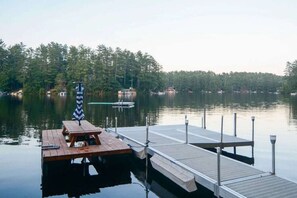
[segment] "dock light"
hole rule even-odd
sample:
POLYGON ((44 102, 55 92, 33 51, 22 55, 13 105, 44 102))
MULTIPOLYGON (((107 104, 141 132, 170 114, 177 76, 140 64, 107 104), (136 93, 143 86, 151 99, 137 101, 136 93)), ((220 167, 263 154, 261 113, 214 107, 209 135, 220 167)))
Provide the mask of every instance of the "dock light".
POLYGON ((276 135, 270 135, 270 138, 271 144, 275 144, 276 142, 276 135))
POLYGON ((251 117, 252 121, 255 121, 255 116, 253 116, 251 117))
POLYGON ((117 117, 115 117, 115 132, 117 135, 117 117))
POLYGON ((275 175, 275 147, 276 139, 276 135, 270 135, 270 141, 272 145, 272 174, 275 175))

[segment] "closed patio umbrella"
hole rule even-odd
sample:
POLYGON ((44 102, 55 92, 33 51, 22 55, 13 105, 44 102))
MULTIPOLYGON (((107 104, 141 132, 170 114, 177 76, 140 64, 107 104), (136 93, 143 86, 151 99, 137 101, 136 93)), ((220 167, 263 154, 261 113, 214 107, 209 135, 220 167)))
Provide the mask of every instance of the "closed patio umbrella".
POLYGON ((83 107, 83 94, 84 88, 81 82, 79 82, 76 88, 76 108, 73 114, 73 119, 78 121, 79 123, 79 125, 81 125, 80 121, 84 118, 85 114, 84 116, 83 107))

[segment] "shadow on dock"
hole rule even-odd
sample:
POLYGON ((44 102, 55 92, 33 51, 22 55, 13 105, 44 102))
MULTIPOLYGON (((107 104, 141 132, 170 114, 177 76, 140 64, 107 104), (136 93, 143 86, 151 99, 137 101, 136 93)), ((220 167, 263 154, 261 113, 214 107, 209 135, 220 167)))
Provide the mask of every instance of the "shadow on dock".
MULTIPOLYGON (((249 165, 254 165, 255 161, 255 158, 253 157, 249 157, 245 156, 232 153, 224 151, 222 151, 222 155, 223 155, 232 159, 234 159, 241 162, 245 163, 249 165)), ((215 153, 217 152, 215 148, 208 148, 205 150, 208 150, 215 153)))

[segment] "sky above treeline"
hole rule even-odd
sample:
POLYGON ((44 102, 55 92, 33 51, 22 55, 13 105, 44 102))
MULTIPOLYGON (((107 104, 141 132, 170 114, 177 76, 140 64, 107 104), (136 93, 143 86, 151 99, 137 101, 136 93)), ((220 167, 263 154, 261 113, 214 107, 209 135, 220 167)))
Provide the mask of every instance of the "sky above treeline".
POLYGON ((7 46, 22 42, 28 47, 36 48, 41 44, 46 44, 53 41, 58 43, 77 46, 81 44, 95 49, 100 43, 108 47, 126 49, 133 52, 142 51, 152 55, 163 67, 163 71, 187 70, 191 71, 195 70, 212 71, 218 73, 234 71, 243 72, 266 72, 283 75, 287 61, 293 61, 297 59, 297 0, 291 0, 186 0, 43 0, 0 0, 0 37, 7 46))

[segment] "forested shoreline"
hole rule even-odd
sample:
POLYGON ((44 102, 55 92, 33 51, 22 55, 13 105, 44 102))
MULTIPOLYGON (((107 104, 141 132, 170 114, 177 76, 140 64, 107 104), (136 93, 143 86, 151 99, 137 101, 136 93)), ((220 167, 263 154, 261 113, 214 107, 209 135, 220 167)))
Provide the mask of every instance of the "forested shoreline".
POLYGON ((119 48, 113 49, 100 44, 94 49, 83 45, 77 46, 69 46, 53 42, 46 45, 42 44, 35 49, 28 47, 21 43, 10 46, 6 46, 3 40, 0 39, 0 91, 10 92, 22 89, 24 93, 33 93, 44 94, 50 90, 57 92, 74 90, 73 82, 83 81, 87 94, 100 95, 109 92, 116 93, 119 89, 133 87, 141 92, 158 91, 162 91, 169 87, 173 87, 178 91, 191 91, 195 92, 206 91, 217 91, 221 90, 226 92, 239 91, 253 91, 270 92, 283 91, 288 93, 297 90, 297 60, 292 63, 288 62, 285 71, 285 76, 280 76, 268 73, 231 72, 229 73, 217 74, 211 71, 194 71, 184 71, 164 72, 161 65, 150 55, 139 51, 135 53, 128 50, 119 48))

